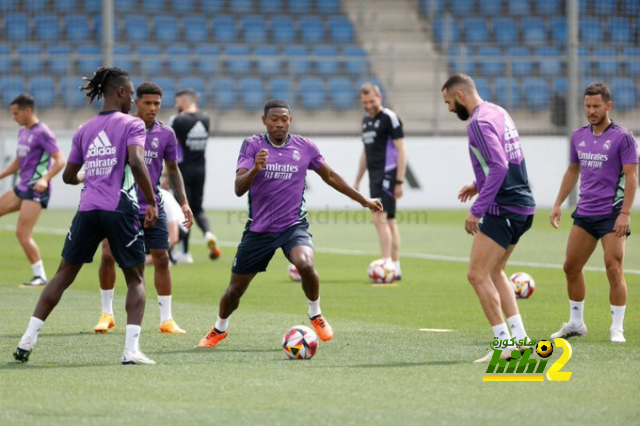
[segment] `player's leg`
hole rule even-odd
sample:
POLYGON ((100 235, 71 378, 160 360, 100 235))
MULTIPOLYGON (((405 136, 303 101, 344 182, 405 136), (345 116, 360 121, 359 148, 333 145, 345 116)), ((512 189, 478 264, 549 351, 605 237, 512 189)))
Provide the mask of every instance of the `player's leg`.
POLYGON ((140 350, 139 340, 146 301, 144 282, 144 261, 137 265, 130 267, 122 268, 127 286, 126 306, 127 318, 127 322, 125 334, 125 348, 121 360, 121 364, 155 364, 155 362, 146 357, 140 350))
POLYGON ((617 343, 625 343, 623 324, 627 297, 627 288, 623 268, 624 258, 626 246, 626 238, 619 238, 613 233, 609 233, 602 237, 602 243, 607 277, 610 285, 610 301, 612 317, 612 324, 610 329, 611 337, 611 341, 617 343))
POLYGON ((209 222, 202 205, 203 203, 205 181, 206 179, 206 170, 204 165, 198 172, 195 177, 193 198, 195 203, 195 209, 192 205, 192 211, 196 222, 198 226, 203 232, 207 246, 209 250, 209 258, 214 260, 221 256, 221 251, 218 246, 217 241, 217 237, 211 232, 209 222))
POLYGON ((4 216, 4 215, 18 211, 20 208, 22 200, 18 197, 13 189, 7 191, 0 196, 0 217, 4 216))
POLYGON ((383 259, 387 260, 391 260, 392 256, 392 236, 389 224, 387 213, 383 211, 384 212, 373 212, 373 222, 378 234, 381 253, 383 259))
POLYGON ((398 225, 396 219, 389 217, 388 222, 391 235, 391 257, 395 265, 396 271, 396 281, 400 281, 402 274, 400 262, 400 249, 401 239, 398 225))
MULTIPOLYGON (((190 167, 184 167, 181 162, 179 167, 183 178, 186 198, 193 212, 194 200, 194 174, 190 167)), ((176 259, 178 263, 193 263, 193 259, 189 252, 189 244, 191 231, 189 228, 182 237, 182 249, 177 259, 176 259)))
POLYGON ((16 227, 16 236, 32 268, 33 276, 32 280, 23 284, 26 286, 32 286, 45 285, 47 281, 47 277, 45 271, 38 246, 32 237, 32 232, 42 210, 42 203, 31 200, 22 200, 18 220, 16 227))
POLYGON ((99 268, 99 276, 101 300, 102 309, 100 319, 94 328, 94 332, 99 333, 105 333, 116 325, 114 317, 113 306, 114 290, 116 278, 115 261, 107 239, 102 240, 102 251, 101 260, 99 268))

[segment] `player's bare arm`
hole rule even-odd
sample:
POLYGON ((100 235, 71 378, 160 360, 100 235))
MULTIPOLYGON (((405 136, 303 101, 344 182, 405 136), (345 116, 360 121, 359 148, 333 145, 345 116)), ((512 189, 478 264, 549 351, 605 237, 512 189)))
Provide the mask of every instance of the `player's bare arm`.
POLYGON ((623 173, 625 177, 625 188, 623 205, 620 213, 614 225, 614 231, 617 237, 621 238, 625 238, 630 228, 630 215, 634 199, 638 186, 638 164, 627 164, 623 166, 623 173))
POLYGON ((154 193, 147 169, 144 162, 144 147, 137 145, 130 145, 128 149, 129 164, 135 181, 138 186, 142 191, 148 203, 145 213, 145 221, 144 226, 147 228, 155 226, 158 216, 158 212, 154 193))
POLYGON ((359 189, 360 184, 365 172, 366 172, 366 152, 364 147, 363 147, 359 161, 358 166, 358 168, 355 180, 354 187, 356 190, 360 190, 359 189))
POLYGON ((365 198, 362 194, 352 187, 338 174, 325 163, 315 172, 321 177, 325 183, 357 202, 364 207, 369 209, 374 212, 383 210, 380 200, 369 199, 365 198))
POLYGON ((78 165, 73 163, 67 162, 65 168, 63 172, 62 177, 64 183, 70 185, 78 185, 84 181, 84 173, 80 172, 82 165, 78 165))
POLYGON ((268 151, 265 149, 261 149, 256 155, 253 167, 250 169, 242 168, 237 171, 235 183, 235 194, 239 197, 243 196, 248 191, 256 176, 266 165, 268 157, 268 151))
POLYGON ((570 163, 570 164, 565 173, 555 202, 550 217, 550 222, 553 227, 557 229, 561 219, 561 207, 564 202, 576 185, 578 181, 580 172, 580 167, 579 163, 570 163))
POLYGON ((191 228, 193 224, 193 214, 187 200, 183 178, 176 161, 169 161, 165 160, 165 163, 170 184, 185 216, 185 220, 183 224, 187 229, 191 228))
POLYGON ((473 182, 462 187, 458 194, 458 199, 463 203, 465 203, 470 200, 476 195, 478 194, 478 191, 477 186, 475 182, 473 182))
POLYGON ((20 170, 18 157, 17 159, 17 157, 1 172, 0 173, 0 179, 2 179, 8 176, 10 176, 16 173, 20 170))
POLYGON ((44 192, 48 188, 50 180, 62 170, 65 166, 66 162, 66 158, 60 150, 56 152, 51 154, 51 158, 55 161, 47 172, 34 184, 34 190, 38 192, 44 192))
POLYGON ((406 144, 404 138, 400 138, 398 139, 394 139, 393 142, 395 146, 398 153, 397 164, 396 183, 394 191, 394 195, 396 199, 400 199, 403 195, 403 187, 406 171, 407 159, 407 155, 406 144))

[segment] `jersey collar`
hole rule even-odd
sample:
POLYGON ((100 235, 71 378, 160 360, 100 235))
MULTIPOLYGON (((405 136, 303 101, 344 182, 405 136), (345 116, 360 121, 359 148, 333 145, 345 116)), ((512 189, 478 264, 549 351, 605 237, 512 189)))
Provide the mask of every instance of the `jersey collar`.
POLYGON ((265 133, 265 140, 266 140, 268 144, 277 149, 283 148, 289 144, 291 140, 291 135, 289 134, 287 134, 287 138, 284 144, 282 145, 276 145, 271 142, 269 138, 268 134, 265 133))
POLYGON ((594 130, 593 132, 593 127, 590 123, 589 125, 590 133, 591 131, 592 135, 596 137, 604 135, 604 133, 605 133, 613 126, 614 122, 612 119, 611 122, 603 131, 600 135, 595 135, 594 130))

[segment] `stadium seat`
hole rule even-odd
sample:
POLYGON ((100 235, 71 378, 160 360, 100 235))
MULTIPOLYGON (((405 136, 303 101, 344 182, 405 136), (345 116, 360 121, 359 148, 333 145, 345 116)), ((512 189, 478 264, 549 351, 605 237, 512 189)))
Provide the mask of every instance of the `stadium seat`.
POLYGON ((550 23, 551 35, 552 43, 558 45, 566 45, 567 41, 567 21, 565 17, 552 17, 550 23))
POLYGON ((474 0, 453 0, 448 3, 450 3, 451 13, 455 16, 459 17, 466 16, 470 16, 474 14, 474 0))
POLYGON ((468 48, 462 44, 457 44, 449 47, 448 53, 450 73, 462 73, 470 75, 474 75, 474 61, 468 48))
POLYGON ((347 17, 343 16, 336 16, 334 17, 330 17, 327 22, 327 26, 329 31, 330 37, 331 42, 335 44, 340 45, 349 44, 353 42, 354 38, 354 30, 353 26, 351 22, 347 17))
POLYGON ((201 5, 202 11, 206 13, 206 14, 219 13, 223 12, 225 5, 225 0, 205 0, 207 1, 202 1, 201 5))
POLYGON ((25 14, 17 13, 13 13, 4 15, 4 21, 6 29, 6 34, 8 41, 15 42, 23 42, 30 38, 30 31, 29 20, 25 14))
POLYGON ((2 43, 4 44, 0 44, 0 75, 9 74, 12 70, 12 65, 11 54, 12 50, 10 45, 2 43))
POLYGON ((434 24, 434 32, 436 41, 440 46, 447 45, 453 45, 458 43, 459 39, 460 29, 456 20, 449 16, 445 16, 444 18, 435 20, 434 24))
POLYGON ((83 0, 82 3, 84 6, 84 11, 91 14, 96 14, 101 12, 102 8, 102 0, 83 0))
MULTIPOLYGON (((593 5, 593 10, 596 15, 605 16, 610 16, 617 13, 617 0, 596 0, 593 5)), ((582 13, 586 12, 583 9, 582 13)))
POLYGON ((85 76, 92 76, 95 71, 102 63, 102 56, 100 47, 96 45, 81 45, 76 50, 77 58, 77 70, 80 75, 85 76))
POLYGON ((37 15, 35 18, 34 27, 36 34, 36 38, 38 41, 51 42, 57 42, 59 37, 59 33, 58 20, 57 16, 53 15, 37 15))
POLYGON ((502 60, 502 52, 500 48, 496 47, 482 47, 478 49, 479 67, 482 75, 486 77, 490 77, 504 75, 505 65, 502 60))
POLYGON ((530 1, 528 0, 508 0, 508 5, 509 15, 529 16, 531 14, 530 1))
POLYGON ((494 91, 496 103, 508 110, 521 108, 520 101, 521 103, 521 94, 517 79, 511 78, 499 77, 494 80, 494 91))
POLYGON ((248 44, 252 44, 263 43, 267 41, 267 32, 265 20, 261 15, 249 15, 241 18, 240 22, 244 40, 248 44))
POLYGON ((182 24, 184 37, 184 41, 188 43, 203 43, 209 41, 207 25, 207 21, 204 17, 200 16, 188 16, 182 19, 182 24))
POLYGON ((552 46, 536 48, 535 55, 540 58, 539 62, 539 72, 541 76, 550 76, 554 77, 562 75, 562 62, 558 48, 552 46))
POLYGON ((342 49, 342 54, 345 59, 343 61, 345 74, 349 76, 361 76, 366 74, 368 69, 368 64, 367 55, 363 48, 359 46, 347 46, 342 49))
POLYGON ((124 24, 122 33, 123 37, 123 41, 134 44, 146 41, 149 39, 149 31, 147 21, 147 17, 143 15, 132 15, 124 17, 124 24))
POLYGON ((306 46, 296 45, 286 46, 284 50, 284 55, 287 59, 289 63, 289 72, 293 75, 299 75, 304 76, 309 75, 311 67, 311 63, 308 57, 308 51, 306 46))
POLYGON ((161 50, 159 46, 155 45, 141 45, 136 48, 136 52, 139 58, 141 74, 146 77, 158 76, 163 74, 163 66, 161 56, 161 50))
POLYGON ((113 10, 123 13, 128 14, 136 12, 140 12, 138 9, 137 0, 113 0, 113 10))
POLYGON ((273 14, 281 13, 284 8, 284 0, 258 0, 260 13, 273 14))
POLYGON ((613 78, 611 81, 611 85, 612 99, 614 103, 614 107, 623 110, 628 110, 637 108, 638 102, 638 94, 636 86, 631 78, 613 78))
POLYGON ((164 15, 154 16, 154 39, 144 40, 147 41, 152 41, 162 43, 174 43, 178 41, 179 37, 179 33, 177 20, 174 16, 164 15))
POLYGON ((350 80, 344 77, 333 77, 329 79, 327 83, 329 99, 332 107, 338 110, 346 110, 354 107, 357 98, 358 88, 355 88, 350 80))
POLYGON ((487 101, 491 101, 492 99, 491 87, 487 79, 483 78, 478 78, 474 80, 478 93, 483 100, 487 101))
POLYGON ((523 82, 523 92, 526 98, 526 102, 527 108, 533 111, 537 111, 543 109, 548 108, 550 104, 550 91, 547 82, 541 78, 534 77, 532 78, 525 78, 523 82))
POLYGON ((538 46, 546 44, 547 40, 547 33, 545 24, 543 19, 538 17, 526 17, 521 20, 521 25, 523 36, 523 43, 530 46, 538 46))
POLYGON ((278 77, 270 80, 268 94, 270 99, 279 99, 284 100, 291 104, 293 100, 291 80, 288 78, 278 77))
POLYGON ((618 76, 621 72, 621 67, 618 61, 618 54, 615 47, 599 47, 594 50, 593 54, 595 59, 592 66, 595 65, 596 72, 600 75, 605 77, 618 76))
MULTIPOLYGON (((164 11, 166 8, 166 4, 165 0, 142 0, 142 9, 143 11, 147 11, 151 13, 156 13, 160 11, 164 11)), ((208 1, 206 1, 202 3, 208 3, 208 1)))
POLYGON ((316 0, 316 8, 318 13, 325 15, 339 14, 341 13, 340 6, 340 0, 316 0))
POLYGON ((531 60, 531 52, 529 48, 522 46, 515 46, 508 48, 507 55, 511 60, 511 69, 512 75, 517 77, 528 76, 533 73, 533 64, 531 60))
POLYGON ((296 36, 295 24, 292 18, 287 16, 276 16, 271 19, 271 23, 272 41, 276 44, 290 44, 295 42, 296 36))
POLYGON ((196 91, 199 96, 202 104, 207 104, 207 94, 204 83, 202 78, 196 77, 185 77, 178 80, 177 90, 192 89, 196 91))
POLYGON ((559 10, 559 0, 536 0, 536 15, 552 16, 558 14, 559 10))
POLYGON ((224 78, 212 79, 209 86, 211 95, 213 98, 215 107, 219 109, 231 109, 235 108, 238 97, 234 80, 231 78, 224 78))
POLYGON ((624 48, 623 53, 625 60, 625 67, 627 75, 633 77, 640 77, 640 47, 634 47, 628 47, 624 48))
POLYGON ((221 15, 213 18, 212 19, 213 32, 215 41, 222 44, 228 43, 232 43, 237 42, 238 35, 236 25, 235 19, 231 16, 227 15, 221 15))
POLYGON ((65 15, 63 19, 66 37, 66 41, 77 42, 86 41, 90 39, 90 35, 89 24, 86 15, 65 15))
POLYGON ((199 75, 209 77, 216 75, 219 71, 218 67, 219 65, 218 58, 220 51, 217 45, 204 44, 196 45, 195 51, 197 68, 199 75))
POLYGON ((305 44, 312 45, 324 43, 325 37, 325 32, 324 25, 322 19, 316 16, 305 16, 300 19, 299 22, 300 33, 305 44))
POLYGON ((594 45, 598 45, 604 43, 604 33, 602 27, 601 22, 599 18, 581 18, 579 23, 580 39, 581 44, 594 45))
POLYGON ((60 93, 63 105, 69 108, 78 108, 86 106, 88 101, 84 93, 79 91, 79 89, 84 83, 80 77, 62 77, 60 81, 60 93))
POLYGON ((248 47, 243 45, 237 46, 227 46, 224 53, 227 57, 227 70, 230 75, 235 76, 245 76, 251 73, 252 63, 249 57, 250 52, 248 47))
POLYGON ((12 100, 16 98, 20 94, 27 92, 27 88, 25 83, 25 79, 21 76, 11 75, 8 75, 0 77, 0 92, 2 96, 2 104, 8 106, 12 100))
MULTIPOLYGON (((27 1, 21 2, 23 5, 24 11, 29 12, 30 16, 33 16, 34 12, 41 13, 47 9, 47 4, 49 0, 31 0, 27 1)), ((16 3, 12 0, 8 2, 4 1, 0 3, 0 11, 4 12, 3 7, 7 7, 5 3, 16 3)), ((6 11, 16 10, 16 8, 11 9, 6 11)))
POLYGON ((312 56, 317 57, 314 59, 316 74, 322 76, 333 76, 339 73, 339 63, 337 59, 337 51, 335 47, 330 45, 323 46, 318 46, 313 48, 312 52, 312 56))
POLYGON ((39 44, 22 44, 17 46, 16 53, 17 53, 20 72, 24 75, 29 75, 42 74, 44 70, 44 64, 42 58, 42 50, 39 44))
POLYGON ((131 49, 129 45, 118 45, 114 47, 113 51, 114 59, 114 66, 122 69, 130 73, 133 69, 133 65, 132 54, 131 49))
POLYGON ((484 16, 490 17, 497 16, 501 15, 504 9, 503 8, 502 0, 483 0, 479 2, 480 13, 484 16))
POLYGON ((489 37, 489 33, 486 22, 486 19, 481 17, 469 17, 464 19, 463 23, 463 27, 465 30, 465 40, 467 44, 472 45, 477 45, 486 44, 489 37))
MULTIPOLYGON (((17 1, 19 0, 1 0, 0 3, 0 12, 6 13, 7 12, 12 12, 16 10, 17 10, 17 1)), ((292 0, 290 1, 294 1, 296 0, 292 0)))
MULTIPOLYGON (((196 0, 170 0, 172 12, 180 14, 193 13, 196 8, 196 0)), ((202 2, 206 4, 206 1, 202 2)))
POLYGON ((48 72, 56 76, 64 76, 69 74, 70 70, 70 60, 71 50, 68 45, 49 45, 46 49, 47 60, 48 64, 48 72))
POLYGON ((190 54, 190 49, 185 45, 174 45, 167 47, 166 52, 168 59, 168 65, 169 73, 174 76, 183 76, 192 74, 192 70, 190 54))
POLYGON ((321 109, 325 107, 325 88, 322 79, 314 77, 300 78, 298 86, 301 99, 301 103, 304 109, 313 110, 321 109))
POLYGON ((168 77, 156 77, 158 78, 148 80, 161 87, 162 93, 163 103, 165 107, 172 107, 175 99, 176 89, 176 82, 174 78, 168 77))
POLYGON ((606 22, 605 26, 609 31, 609 37, 610 43, 614 44, 623 45, 631 45, 633 38, 633 31, 629 19, 625 17, 611 17, 606 22))
POLYGON ((253 0, 234 0, 228 2, 229 5, 232 12, 240 15, 243 14, 251 13, 255 11, 254 7, 253 0))
MULTIPOLYGON (((94 22, 94 33, 95 35, 91 38, 99 41, 102 37, 103 30, 102 27, 102 15, 96 15, 93 20, 94 22)), ((113 30, 114 38, 117 38, 120 33, 121 33, 118 28, 118 20, 114 20, 113 25, 113 30)))
POLYGON ((496 43, 502 46, 513 46, 514 42, 518 40, 518 30, 514 19, 506 17, 498 17, 493 20, 493 30, 496 43))
POLYGON ((253 111, 263 108, 267 100, 261 79, 252 77, 247 78, 243 78, 238 82, 238 86, 240 94, 242 108, 246 110, 253 111))
POLYGON ((311 0, 288 0, 289 13, 293 15, 307 15, 312 13, 311 0))
POLYGON ((29 80, 29 90, 35 100, 37 108, 50 108, 55 106, 56 102, 56 86, 53 78, 45 76, 46 77, 34 77, 29 80))
POLYGON ((552 88, 552 92, 555 94, 559 94, 566 95, 566 93, 568 89, 568 83, 567 78, 563 77, 557 77, 553 79, 552 88))
POLYGON ((640 2, 637 1, 639 0, 622 0, 623 4, 623 14, 626 16, 638 16, 640 13, 640 2))
POLYGON ((281 64, 279 56, 279 49, 274 46, 260 46, 255 48, 255 54, 257 58, 257 71, 260 76, 277 76, 281 71, 281 64))
POLYGON ((426 17, 433 18, 440 15, 445 12, 445 0, 419 0, 419 8, 421 13, 426 17))
MULTIPOLYGON (((76 0, 53 0, 53 7, 55 11, 61 13, 61 14, 70 13, 77 11, 78 4, 77 4, 76 0)), ((115 2, 118 3, 118 1, 115 2)), ((114 9, 117 10, 119 9, 114 9)))

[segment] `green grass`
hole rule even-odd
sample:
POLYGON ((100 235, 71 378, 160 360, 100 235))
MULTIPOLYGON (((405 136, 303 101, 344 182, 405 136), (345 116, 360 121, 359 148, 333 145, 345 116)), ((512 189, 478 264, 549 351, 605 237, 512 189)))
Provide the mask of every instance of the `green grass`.
MULTIPOLYGON (((466 281, 466 263, 471 241, 462 228, 465 211, 417 212, 402 225, 403 250, 414 255, 403 259, 403 280, 400 288, 373 288, 366 280, 366 267, 378 252, 375 231, 360 214, 314 214, 311 229, 318 250, 316 264, 322 280, 322 309, 336 332, 334 340, 321 345, 313 361, 288 361, 279 346, 284 332, 293 324, 306 324, 306 300, 298 285, 287 280, 285 258, 277 253, 268 272, 257 277, 231 320, 229 337, 215 350, 198 350, 193 347, 214 322, 218 300, 228 281, 230 265, 243 226, 235 213, 210 212, 213 226, 225 246, 224 256, 216 262, 208 261, 204 247, 194 241, 195 264, 173 267, 175 320, 189 333, 179 336, 161 335, 155 331, 159 316, 152 284, 147 286, 148 301, 141 343, 144 352, 159 363, 155 366, 127 367, 118 364, 124 341, 124 281, 118 276, 115 305, 117 329, 105 335, 94 335, 91 330, 100 313, 96 263, 86 266, 46 323, 28 365, 12 363, 11 354, 27 324, 40 291, 17 287, 31 272, 10 228, 15 222, 15 215, 0 220, 0 423, 58 424, 179 423, 284 424, 300 423, 339 424, 489 424, 538 419, 545 411, 560 423, 634 423, 637 419, 637 384, 640 377, 640 290, 640 275, 628 273, 629 301, 625 324, 627 345, 609 344, 608 286, 604 272, 587 272, 588 292, 585 317, 590 333, 585 339, 573 342, 573 356, 563 370, 573 372, 570 382, 518 383, 482 383, 485 367, 470 362, 487 352, 491 333, 474 294, 466 281), (459 261, 421 260, 424 255, 452 256, 459 261), (452 328, 451 333, 423 333, 420 328, 452 328)), ((536 340, 547 336, 567 320, 568 306, 563 275, 561 269, 514 266, 508 272, 527 270, 538 284, 533 298, 519 302, 528 332, 536 340)), ((513 257, 514 261, 561 265, 570 221, 567 214, 561 230, 555 232, 547 224, 548 213, 542 210, 513 257)), ((51 229, 66 230, 73 212, 48 210, 42 216, 36 236, 50 277, 59 261, 64 235, 51 234, 51 229)), ((640 269, 640 241, 634 236, 628 242, 626 265, 630 269, 640 269)), ((600 248, 589 265, 602 267, 600 248)), ((640 216, 634 215, 632 223, 640 223, 640 216)))

